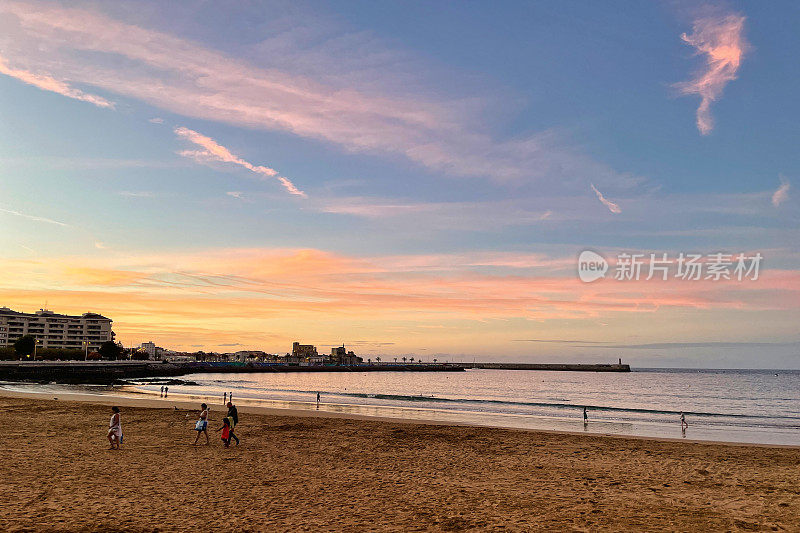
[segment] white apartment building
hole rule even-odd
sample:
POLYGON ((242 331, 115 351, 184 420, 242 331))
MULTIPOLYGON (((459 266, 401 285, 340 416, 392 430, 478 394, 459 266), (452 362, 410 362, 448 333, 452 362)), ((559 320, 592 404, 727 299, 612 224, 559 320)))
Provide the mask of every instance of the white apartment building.
POLYGON ((30 335, 36 338, 38 348, 88 349, 90 351, 97 351, 103 342, 113 340, 115 335, 111 328, 112 320, 99 314, 87 312, 79 316, 57 314, 51 311, 42 309, 34 313, 25 313, 14 311, 6 307, 0 307, 0 347, 11 345, 19 338, 25 335, 30 335))

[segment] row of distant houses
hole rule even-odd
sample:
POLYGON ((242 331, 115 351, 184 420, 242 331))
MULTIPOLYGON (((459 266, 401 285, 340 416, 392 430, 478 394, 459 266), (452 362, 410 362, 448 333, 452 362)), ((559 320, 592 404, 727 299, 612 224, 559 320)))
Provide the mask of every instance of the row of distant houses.
POLYGON ((273 363, 309 366, 328 365, 354 365, 363 363, 363 358, 356 356, 352 350, 348 351, 344 345, 332 348, 330 355, 319 354, 316 347, 312 345, 304 345, 294 341, 291 353, 282 354, 272 354, 256 350, 244 350, 233 353, 207 353, 199 352, 194 354, 166 355, 167 360, 182 360, 187 356, 191 356, 193 360, 210 361, 228 361, 273 363))
MULTIPOLYGON (((115 340, 115 335, 112 329, 112 319, 99 314, 88 312, 81 315, 63 315, 43 308, 33 314, 14 311, 6 307, 0 307, 0 347, 9 346, 21 337, 29 335, 35 338, 36 344, 38 348, 79 349, 88 352, 97 351, 104 342, 115 340)), ((152 360, 164 359, 174 361, 206 360, 211 361, 235 361, 246 362, 251 361, 305 365, 353 365, 362 363, 363 359, 351 351, 346 350, 345 345, 333 347, 330 354, 319 354, 315 346, 293 342, 292 352, 284 355, 272 354, 255 350, 248 350, 222 354, 200 352, 192 353, 178 352, 159 347, 153 341, 142 343, 135 351, 148 356, 152 360)))

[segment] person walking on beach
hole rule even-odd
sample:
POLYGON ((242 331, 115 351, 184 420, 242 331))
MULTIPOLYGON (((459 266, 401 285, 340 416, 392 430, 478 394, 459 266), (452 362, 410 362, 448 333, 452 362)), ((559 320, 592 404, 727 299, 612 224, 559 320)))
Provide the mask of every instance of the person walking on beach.
POLYGON ((232 402, 233 395, 232 391, 231 391, 228 396, 228 401, 231 402, 232 402))
POLYGON ((164 398, 166 398, 168 394, 168 386, 165 386, 164 389, 164 398))
POLYGON ((683 412, 680 413, 681 428, 684 430, 687 428, 688 428, 688 424, 685 419, 685 416, 683 412))
POLYGON ((112 409, 113 414, 110 420, 108 432, 107 436, 110 443, 110 449, 120 449, 120 447, 123 437, 121 426, 120 408, 114 406, 112 409))
POLYGON ((236 436, 234 432, 239 420, 238 415, 238 411, 235 405, 234 405, 229 401, 227 404, 228 410, 226 418, 230 420, 229 426, 230 426, 229 432, 230 436, 228 442, 229 444, 231 439, 235 440, 237 447, 240 443, 240 439, 236 436))
POLYGON ((164 393, 164 386, 162 385, 160 389, 160 397, 162 397, 163 399, 164 393))
POLYGON ((225 447, 230 447, 230 442, 232 435, 230 423, 230 418, 226 416, 223 420, 223 425, 216 431, 222 431, 221 438, 225 447))
POLYGON ((584 405, 583 410, 583 417, 584 425, 588 424, 588 416, 587 409, 584 405))
POLYGON ((320 392, 317 392, 316 397, 316 401, 318 407, 320 403, 320 392))
POLYGON ((224 392, 223 399, 223 404, 227 404, 227 392, 224 392))
POLYGON ((207 431, 208 421, 208 407, 204 402, 201 406, 201 410, 198 421, 196 422, 195 429, 197 433, 196 438, 194 444, 196 446, 200 437, 201 433, 205 434, 206 445, 209 445, 209 439, 207 431))

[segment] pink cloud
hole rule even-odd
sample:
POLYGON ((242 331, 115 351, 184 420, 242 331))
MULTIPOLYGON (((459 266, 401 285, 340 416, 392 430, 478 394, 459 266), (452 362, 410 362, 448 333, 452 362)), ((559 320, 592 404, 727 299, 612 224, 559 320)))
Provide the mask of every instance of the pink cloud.
MULTIPOLYGON (((480 126, 494 98, 471 95, 449 100, 421 87, 420 80, 412 79, 382 89, 373 83, 341 83, 342 50, 327 58, 314 52, 314 61, 321 66, 310 75, 296 73, 290 65, 308 60, 302 48, 280 50, 279 68, 261 67, 176 36, 126 23, 94 11, 49 4, 32 4, 8 0, 0 3, 0 21, 15 21, 0 26, 0 48, 16 62, 61 78, 74 80, 139 100, 174 113, 256 129, 284 131, 302 137, 327 141, 353 152, 365 151, 399 155, 431 170, 457 176, 482 176, 508 181, 590 173, 620 180, 627 179, 605 166, 576 153, 549 131, 511 140, 496 140, 490 128, 480 126), (398 87, 406 86, 409 94, 398 94, 398 87)), ((395 74, 397 65, 386 64, 371 73, 374 79, 395 74)), ((378 43, 370 43, 370 54, 376 54, 378 43)), ((260 61, 270 62, 268 54, 260 61)))
POLYGON ((789 181, 781 175, 780 179, 781 183, 777 189, 772 195, 771 199, 773 206, 777 207, 787 200, 789 195, 790 185, 789 181))
POLYGON ((712 131, 714 124, 710 109, 711 103, 720 97, 727 82, 734 81, 747 45, 742 34, 745 17, 731 14, 721 17, 709 17, 695 20, 692 35, 682 34, 682 40, 695 48, 698 54, 706 55, 706 66, 694 79, 674 85, 684 94, 698 94, 702 99, 697 111, 697 127, 702 135, 707 135, 712 131))
POLYGON ((0 73, 17 79, 23 82, 43 90, 53 92, 74 99, 90 103, 98 107, 105 108, 114 108, 114 103, 107 100, 99 96, 87 93, 74 88, 65 82, 44 74, 38 74, 25 70, 12 68, 2 56, 0 56, 0 73))
POLYGON ((289 179, 278 175, 277 171, 268 167, 253 164, 232 154, 227 148, 219 144, 214 140, 193 130, 183 127, 177 127, 174 131, 178 136, 202 148, 200 151, 185 150, 178 153, 182 156, 192 158, 201 162, 216 161, 236 164, 264 177, 277 179, 291 194, 303 197, 308 197, 305 193, 297 188, 289 179))
POLYGON ((619 214, 622 212, 619 206, 615 203, 605 198, 603 194, 592 184, 590 184, 591 188, 595 193, 600 202, 604 204, 612 213, 619 214))

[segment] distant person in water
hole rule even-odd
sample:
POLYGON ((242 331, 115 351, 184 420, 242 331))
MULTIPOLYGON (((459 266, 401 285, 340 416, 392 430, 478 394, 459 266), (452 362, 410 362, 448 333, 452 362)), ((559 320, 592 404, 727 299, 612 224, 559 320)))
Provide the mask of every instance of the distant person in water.
POLYGON ((683 412, 680 413, 681 428, 684 430, 687 428, 688 428, 688 424, 685 419, 685 416, 683 412))
POLYGON ((164 398, 166 398, 168 394, 168 386, 165 386, 164 389, 164 398))
POLYGON ((222 431, 221 438, 225 447, 229 447, 232 434, 231 433, 230 418, 226 416, 223 420, 223 425, 216 431, 222 431))
POLYGON ((195 430, 197 433, 194 445, 197 445, 199 438, 201 434, 205 434, 206 445, 209 445, 209 439, 207 431, 209 413, 208 412, 208 407, 204 402, 201 406, 201 411, 198 419, 195 426, 195 430))
POLYGON ((240 443, 240 439, 234 434, 235 428, 239 423, 238 412, 236 406, 229 401, 227 404, 228 410, 226 418, 230 420, 230 436, 228 442, 232 439, 236 441, 237 447, 240 443))
POLYGON ((321 399, 320 392, 317 392, 316 396, 316 400, 317 404, 319 404, 321 399))
POLYGON ((584 424, 588 424, 588 416, 587 409, 584 405, 583 412, 583 418, 584 424))
POLYGON ((223 404, 226 404, 227 402, 227 392, 224 392, 223 399, 223 404))
POLYGON ((232 390, 230 393, 229 391, 228 397, 228 401, 231 402, 232 402, 233 396, 232 390))
POLYGON ((123 435, 121 427, 120 409, 115 406, 111 408, 113 413, 110 421, 107 436, 110 443, 110 449, 119 449, 123 438, 123 435))
POLYGON ((164 388, 166 388, 162 385, 160 389, 160 396, 163 397, 164 395, 164 388))

